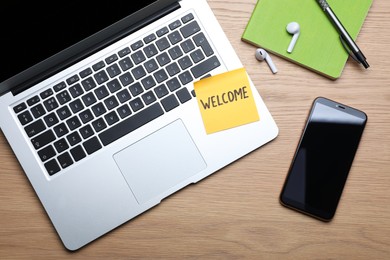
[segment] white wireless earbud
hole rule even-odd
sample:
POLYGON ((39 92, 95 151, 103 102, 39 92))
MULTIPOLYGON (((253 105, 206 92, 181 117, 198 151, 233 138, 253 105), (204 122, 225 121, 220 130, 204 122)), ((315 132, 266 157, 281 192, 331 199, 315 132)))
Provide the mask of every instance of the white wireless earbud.
POLYGON ((291 41, 287 50, 288 53, 290 53, 292 52, 295 45, 299 36, 300 32, 300 27, 298 23, 296 22, 292 22, 287 25, 286 30, 289 32, 287 33, 293 34, 293 37, 291 41))
POLYGON ((255 53, 255 56, 257 60, 261 61, 265 60, 268 64, 271 70, 274 74, 277 73, 277 69, 273 62, 271 58, 268 54, 264 49, 257 49, 255 53))

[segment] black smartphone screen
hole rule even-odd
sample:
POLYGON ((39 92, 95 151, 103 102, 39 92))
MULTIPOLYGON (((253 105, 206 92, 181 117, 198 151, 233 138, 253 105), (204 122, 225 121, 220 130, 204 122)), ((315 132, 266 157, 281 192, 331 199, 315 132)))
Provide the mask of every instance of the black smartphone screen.
POLYGON ((280 196, 280 200, 282 204, 325 221, 329 221, 333 218, 357 149, 367 120, 367 117, 365 113, 355 109, 324 98, 317 98, 313 103, 307 122, 296 151, 280 196))

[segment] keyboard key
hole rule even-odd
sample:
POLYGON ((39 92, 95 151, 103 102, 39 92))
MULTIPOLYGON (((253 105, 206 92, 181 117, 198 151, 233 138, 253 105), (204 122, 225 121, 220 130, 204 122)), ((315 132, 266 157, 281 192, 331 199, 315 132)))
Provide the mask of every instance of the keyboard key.
POLYGON ((143 89, 140 83, 138 82, 134 84, 129 87, 129 89, 133 97, 135 97, 140 94, 143 93, 144 90, 143 89))
POLYGON ((108 65, 116 61, 117 59, 118 61, 118 56, 115 54, 113 54, 111 55, 105 59, 105 61, 108 65))
POLYGON ((45 167, 49 175, 51 176, 53 175, 61 170, 56 160, 54 159, 44 164, 45 167))
POLYGON ((142 95, 142 100, 144 101, 145 105, 148 105, 156 101, 156 98, 153 92, 151 91, 148 92, 142 95))
POLYGON ((131 110, 127 104, 124 104, 124 105, 118 108, 117 111, 119 115, 122 119, 130 115, 131 115, 131 110))
POLYGON ((103 104, 101 103, 99 103, 95 105, 92 108, 92 110, 95 116, 98 117, 103 114, 107 111, 103 104))
POLYGON ((169 48, 170 46, 170 44, 167 38, 165 37, 162 38, 156 41, 156 44, 159 50, 162 51, 163 51, 169 48))
POLYGON ((179 46, 176 46, 172 48, 168 51, 169 53, 171 58, 174 60, 182 56, 183 54, 183 53, 180 48, 179 46))
POLYGON ((52 130, 47 130, 47 131, 31 139, 31 141, 35 149, 37 150, 45 146, 55 140, 55 136, 52 130))
POLYGON ((64 123, 60 123, 60 124, 54 127, 53 129, 56 134, 58 138, 63 136, 69 132, 65 124, 64 123))
POLYGON ((55 92, 59 92, 61 90, 66 88, 67 87, 65 83, 66 82, 61 82, 53 86, 53 88, 55 92))
POLYGON ((146 46, 143 50, 147 57, 149 58, 157 54, 158 52, 156 46, 153 44, 149 44, 151 45, 146 46))
POLYGON ((81 78, 84 78, 90 75, 91 73, 92 75, 92 71, 91 68, 86 68, 86 69, 80 72, 79 74, 81 78))
POLYGON ((159 103, 155 103, 136 114, 126 119, 105 131, 99 134, 99 137, 103 144, 105 146, 111 143, 129 133, 135 130, 160 116, 164 113, 159 103))
POLYGON ((71 85, 75 83, 80 79, 78 75, 76 75, 78 74, 74 75, 67 79, 66 81, 68 85, 71 85))
POLYGON ((177 77, 179 78, 181 83, 183 84, 181 85, 185 85, 193 81, 193 77, 192 77, 190 72, 188 71, 186 71, 182 73, 177 77))
POLYGON ((97 84, 99 84, 99 85, 107 81, 109 78, 105 71, 103 70, 104 71, 100 71, 95 74, 94 75, 95 81, 96 79, 97 84))
POLYGON ((166 84, 171 92, 172 92, 180 88, 181 86, 181 85, 178 79, 177 78, 173 78, 169 80, 166 83, 166 84))
POLYGON ((125 73, 119 77, 120 81, 124 87, 125 86, 126 86, 134 82, 134 80, 132 76, 131 76, 129 72, 127 72, 125 73))
POLYGON ((48 89, 40 93, 40 97, 43 99, 45 99, 53 94, 53 90, 52 89, 48 89))
POLYGON ((127 55, 131 52, 129 47, 127 47, 123 49, 118 52, 119 57, 121 58, 127 55))
POLYGON ((104 102, 108 110, 111 110, 119 105, 119 104, 115 96, 112 96, 108 97, 108 98, 104 100, 104 102))
POLYGON ((200 31, 200 28, 197 22, 195 21, 193 21, 188 24, 180 28, 180 30, 184 38, 187 38, 192 35, 200 31))
POLYGON ((113 78, 121 73, 121 71, 118 65, 116 64, 114 64, 110 66, 106 69, 107 71, 107 72, 111 78, 113 78))
POLYGON ((79 145, 75 147, 70 150, 70 152, 75 162, 79 161, 84 158, 86 157, 86 155, 83 149, 83 148, 79 145))
POLYGON ((62 154, 59 156, 57 158, 59 162, 61 167, 64 169, 68 167, 73 164, 73 161, 71 157, 68 152, 64 152, 66 153, 62 154))
POLYGON ((69 106, 73 113, 76 113, 84 109, 84 106, 80 99, 77 99, 69 103, 69 106))
POLYGON ((94 137, 90 139, 83 143, 83 146, 87 153, 89 155, 93 153, 102 148, 102 146, 99 141, 97 137, 94 137))
POLYGON ((58 123, 59 121, 55 113, 53 113, 55 112, 51 113, 44 117, 44 120, 47 126, 50 127, 58 123))
POLYGON ((162 27, 164 28, 159 29, 156 33, 158 37, 160 37, 164 35, 169 32, 169 29, 166 27, 162 27))
POLYGON ((156 83, 152 76, 149 76, 141 80, 141 82, 144 88, 145 89, 147 90, 155 86, 156 84, 156 83))
POLYGON ((169 23, 169 27, 172 31, 173 30, 181 26, 181 24, 180 20, 177 20, 173 22, 170 24, 169 23))
POLYGON ((160 66, 164 66, 170 62, 171 60, 166 52, 165 52, 161 54, 156 57, 157 60, 160 66))
POLYGON ((182 49, 185 53, 187 53, 195 49, 195 46, 191 39, 187 39, 187 40, 181 43, 180 45, 182 49))
POLYGON ((38 121, 36 121, 25 127, 25 131, 28 136, 31 137, 37 134, 38 134, 46 129, 46 127, 44 123, 40 118, 38 121))
POLYGON ((157 82, 160 83, 164 81, 168 78, 168 76, 165 71, 166 70, 162 69, 158 71, 153 74, 157 82))
POLYGON ((87 126, 82 127, 79 131, 81 135, 84 139, 86 139, 93 135, 94 133, 94 132, 91 126, 89 125, 85 125, 87 126))
POLYGON ((99 132, 105 129, 107 126, 103 119, 101 118, 98 119, 93 122, 92 121, 92 125, 93 127, 96 132, 99 132))
POLYGON ((88 109, 86 110, 85 110, 79 114, 79 116, 81 120, 83 123, 84 124, 88 123, 90 121, 94 118, 91 111, 88 109))
POLYGON ((92 92, 85 94, 82 98, 83 101, 86 107, 87 107, 93 104, 97 101, 95 97, 92 92))
POLYGON ((43 103, 47 111, 49 112, 55 109, 59 106, 55 98, 53 97, 50 98, 44 101, 44 103, 43 103))
POLYGON ((142 50, 139 51, 131 55, 131 59, 132 58, 134 63, 137 65, 146 60, 146 58, 142 51, 142 50))
POLYGON ((109 113, 104 116, 105 119, 108 125, 111 125, 119 121, 119 117, 117 115, 115 111, 113 111, 109 113))
POLYGON ((203 60, 204 60, 205 57, 203 53, 200 49, 199 49, 195 51, 190 54, 191 57, 194 63, 197 63, 203 60))
POLYGON ((167 95, 169 92, 165 85, 164 84, 160 84, 162 85, 157 86, 154 90, 158 98, 160 98, 167 95))
POLYGON ((92 77, 89 77, 87 78, 81 82, 82 86, 83 86, 85 91, 88 91, 96 87, 97 86, 95 82, 92 77))
POLYGON ((208 57, 214 54, 214 52, 206 38, 203 33, 199 33, 193 37, 194 43, 195 41, 196 46, 200 46, 202 49, 205 55, 208 57))
POLYGON ((145 67, 148 73, 150 73, 158 69, 158 66, 156 61, 154 60, 156 59, 152 59, 144 63, 144 67, 145 67))
POLYGON ((179 100, 182 104, 188 101, 192 98, 190 93, 189 92, 187 88, 183 88, 179 90, 176 93, 177 96, 179 100))
POLYGON ((111 93, 112 93, 116 92, 122 88, 122 87, 118 80, 116 79, 113 80, 107 83, 107 87, 108 87, 111 93))
POLYGON ((58 106, 58 104, 56 100, 55 101, 55 97, 54 99, 53 97, 49 99, 42 103, 45 105, 45 106, 47 110, 47 111, 51 111, 57 108, 58 106))
POLYGON ((191 13, 187 14, 187 15, 182 17, 181 20, 183 23, 188 23, 188 22, 193 20, 194 19, 194 15, 191 13))
POLYGON ((155 34, 151 34, 147 36, 143 39, 145 44, 147 44, 155 40, 156 38, 155 34))
POLYGON ((161 104, 162 104, 166 112, 167 112, 179 106, 179 101, 178 103, 177 99, 174 94, 172 94, 170 95, 162 100, 161 99, 161 104))
POLYGON ((177 74, 181 71, 177 63, 175 62, 172 63, 167 66, 166 65, 166 69, 167 71, 170 76, 173 76, 177 74))
POLYGON ((48 146, 39 151, 38 154, 42 162, 44 162, 50 159, 56 155, 56 153, 54 149, 51 145, 48 146))
POLYGON ((213 56, 190 69, 195 78, 198 78, 203 75, 220 66, 221 65, 219 61, 216 56, 213 56))
POLYGON ((70 101, 71 100, 71 96, 69 94, 67 90, 65 90, 56 95, 58 102, 62 105, 70 101))
POLYGON ((140 98, 137 98, 129 102, 130 105, 133 111, 136 112, 144 107, 144 106, 140 98))
POLYGON ((80 84, 76 84, 74 85, 69 88, 70 94, 71 94, 73 98, 75 98, 83 94, 84 92, 80 84))
POLYGON ((143 42, 140 40, 134 43, 130 46, 133 51, 135 51, 142 47, 143 46, 143 42))
POLYGON ((101 61, 97 63, 92 66, 92 67, 95 72, 105 67, 105 63, 102 61, 101 61))
POLYGON ((211 75, 210 73, 208 74, 207 74, 201 77, 201 79, 204 79, 212 76, 211 75))
POLYGON ((43 106, 41 105, 43 104, 39 104, 37 105, 32 108, 31 107, 31 112, 35 118, 38 118, 44 115, 45 113, 46 115, 46 112, 43 106))
POLYGON ((40 100, 39 96, 35 96, 27 100, 27 104, 30 106, 31 106, 39 102, 40 100))
POLYGON ((186 23, 194 19, 194 17, 192 13, 190 13, 185 16, 181 18, 182 22, 185 23, 186 23))
POLYGON ((135 79, 137 80, 145 76, 146 74, 146 73, 142 65, 139 65, 139 66, 133 69, 131 70, 133 71, 131 71, 135 79))
POLYGON ((192 66, 193 64, 191 60, 188 56, 186 56, 184 57, 179 59, 178 62, 181 68, 182 69, 184 70, 192 66))
POLYGON ((71 116, 71 113, 68 107, 66 106, 60 108, 56 111, 57 113, 57 114, 61 120, 63 120, 71 116))
POLYGON ((176 32, 173 32, 168 35, 168 39, 169 39, 171 44, 174 45, 183 40, 183 39, 179 32, 178 31, 174 31, 176 32))
POLYGON ((81 123, 77 116, 73 116, 73 117, 67 120, 66 122, 68 127, 71 131, 81 126, 81 123))
POLYGON ((65 139, 63 138, 61 139, 57 140, 59 141, 54 142, 54 146, 59 154, 60 153, 61 153, 69 148, 69 146, 65 139))
POLYGON ((123 89, 123 90, 117 93, 117 97, 120 103, 123 103, 131 99, 131 96, 128 90, 127 89, 123 89))
POLYGON ((14 107, 13 109, 15 113, 18 113, 26 109, 27 107, 25 103, 23 103, 25 102, 21 103, 14 107))
POLYGON ((66 137, 66 138, 68 142, 71 145, 69 146, 73 146, 81 142, 81 138, 79 134, 77 133, 79 132, 74 132, 70 134, 66 137))
POLYGON ((128 57, 125 58, 120 61, 119 62, 119 66, 121 67, 122 71, 126 71, 134 66, 130 58, 128 57))
POLYGON ((101 86, 94 91, 95 94, 98 99, 100 100, 108 96, 109 94, 108 90, 107 89, 103 84, 102 86, 101 86))

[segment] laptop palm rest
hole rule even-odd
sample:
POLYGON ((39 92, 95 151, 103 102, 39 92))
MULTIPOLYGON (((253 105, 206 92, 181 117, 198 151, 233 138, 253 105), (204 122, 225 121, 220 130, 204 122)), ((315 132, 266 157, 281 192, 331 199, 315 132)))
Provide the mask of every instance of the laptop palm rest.
POLYGON ((114 159, 136 198, 138 203, 142 204, 158 196, 183 181, 206 168, 206 164, 203 158, 181 120, 177 120, 166 126, 119 152, 114 155, 114 159))

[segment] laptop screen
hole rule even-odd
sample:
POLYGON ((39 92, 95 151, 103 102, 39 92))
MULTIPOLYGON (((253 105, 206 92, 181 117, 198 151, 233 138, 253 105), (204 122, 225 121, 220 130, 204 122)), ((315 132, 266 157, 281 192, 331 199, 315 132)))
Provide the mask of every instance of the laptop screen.
POLYGON ((118 21, 132 13, 158 0, 149 0, 135 1, 127 0, 123 1, 119 0, 111 0, 104 3, 96 1, 50 1, 46 2, 38 1, 2 1, 0 9, 0 32, 2 37, 0 52, 1 61, 0 78, 1 82, 39 62, 68 47, 118 21))

